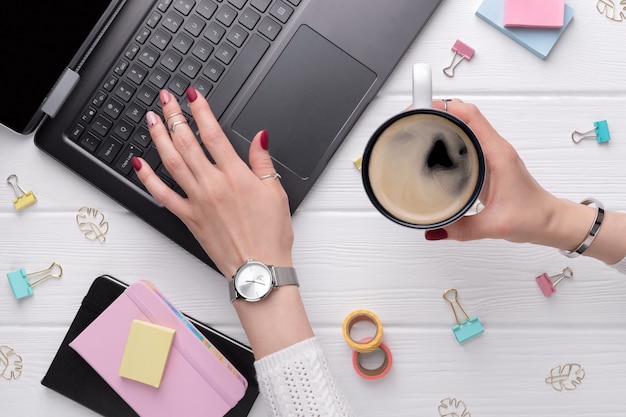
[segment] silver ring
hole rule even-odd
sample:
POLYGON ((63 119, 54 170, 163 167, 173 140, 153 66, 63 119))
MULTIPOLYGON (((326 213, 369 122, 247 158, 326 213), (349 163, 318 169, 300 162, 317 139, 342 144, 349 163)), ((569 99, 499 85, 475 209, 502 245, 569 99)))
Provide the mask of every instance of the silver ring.
POLYGON ((271 178, 274 179, 280 179, 282 178, 280 174, 276 172, 272 174, 270 174, 264 175, 259 177, 260 180, 263 180, 271 178))
POLYGON ((173 133, 174 133, 176 126, 180 124, 186 124, 189 122, 185 121, 176 121, 172 123, 169 128, 170 128, 169 130, 173 133))
POLYGON ((450 101, 453 101, 450 99, 442 99, 442 101, 444 105, 444 111, 448 112, 448 104, 446 104, 450 101))
POLYGON ((180 115, 184 116, 184 113, 182 112, 176 112, 172 114, 167 118, 166 123, 166 124, 169 123, 170 119, 171 119, 176 116, 180 115))

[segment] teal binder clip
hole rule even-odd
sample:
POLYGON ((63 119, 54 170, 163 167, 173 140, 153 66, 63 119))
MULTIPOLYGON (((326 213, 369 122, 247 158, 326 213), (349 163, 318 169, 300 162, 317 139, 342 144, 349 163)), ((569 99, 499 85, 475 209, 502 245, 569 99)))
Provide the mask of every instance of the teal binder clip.
POLYGON ((33 294, 33 287, 50 278, 61 278, 62 274, 62 267, 54 261, 49 268, 43 270, 30 273, 25 272, 24 268, 7 273, 7 277, 15 298, 20 299, 29 296, 33 294), (31 283, 29 278, 38 277, 35 281, 31 283))
POLYGON ((571 136, 574 143, 578 143, 584 139, 595 138, 598 143, 602 143, 610 141, 610 134, 608 129, 608 125, 606 120, 603 120, 594 122, 594 129, 590 130, 586 132, 582 132, 574 131, 571 136))
POLYGON ((458 293, 456 289, 452 288, 445 291, 444 290, 443 297, 451 306, 457 324, 451 327, 456 339, 459 343, 463 343, 483 333, 485 331, 477 317, 472 317, 470 318, 463 308, 458 300, 458 293), (460 322, 456 311, 455 305, 456 304, 467 320, 460 322), (452 293, 454 294, 454 299, 452 300, 447 296, 452 293))

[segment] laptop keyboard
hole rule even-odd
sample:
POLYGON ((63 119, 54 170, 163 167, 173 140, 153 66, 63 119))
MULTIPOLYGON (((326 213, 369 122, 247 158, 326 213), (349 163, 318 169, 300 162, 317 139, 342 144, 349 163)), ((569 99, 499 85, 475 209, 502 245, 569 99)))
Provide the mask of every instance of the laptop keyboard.
POLYGON ((99 159, 141 186, 130 162, 133 156, 143 157, 163 180, 178 192, 182 192, 162 164, 145 125, 145 114, 151 110, 162 116, 158 97, 160 89, 167 89, 177 97, 187 115, 192 116, 184 93, 190 85, 207 98, 216 117, 220 117, 295 11, 301 0, 160 0, 149 14, 137 34, 129 43, 92 99, 68 133, 68 137, 99 159))

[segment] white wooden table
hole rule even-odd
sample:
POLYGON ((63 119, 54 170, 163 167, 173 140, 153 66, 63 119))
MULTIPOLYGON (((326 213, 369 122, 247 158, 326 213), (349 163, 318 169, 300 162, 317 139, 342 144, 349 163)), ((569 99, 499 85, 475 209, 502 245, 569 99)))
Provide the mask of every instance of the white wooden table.
MULTIPOLYGON (((471 416, 626 416, 626 278, 594 259, 565 259, 555 249, 488 240, 469 243, 425 241, 423 233, 391 224, 372 208, 362 188, 359 173, 353 164, 376 126, 409 105, 411 68, 414 62, 429 62, 433 66, 435 98, 457 97, 477 104, 500 132, 513 144, 538 180, 551 192, 577 201, 592 195, 602 201, 608 209, 626 211, 626 56, 623 52, 626 22, 611 21, 596 10, 596 0, 567 0, 577 14, 547 59, 539 59, 474 15, 482 0, 445 0, 293 217, 296 238, 294 254, 302 284, 301 289, 313 326, 338 380, 359 416, 439 416, 438 405, 447 398, 462 400, 471 416), (392 371, 383 379, 371 382, 358 377, 351 365, 351 352, 340 332, 344 318, 355 309, 369 309, 379 315, 394 360, 392 371), (448 287, 457 288, 464 308, 482 321, 485 333, 461 346, 452 335, 453 316, 441 293, 448 287), (544 381, 554 366, 579 363, 587 375, 575 390, 559 392, 544 381), (552 298, 543 297, 534 280, 540 273, 556 274, 566 265, 574 270, 575 278, 562 283, 552 298), (592 129, 594 121, 607 119, 613 140, 603 145, 589 139, 577 145, 569 138, 572 132, 592 129), (477 50, 471 61, 459 64, 453 79, 440 71, 452 60, 451 46, 458 38, 477 50)), ((22 267, 29 271, 41 270, 57 260, 64 268, 64 278, 37 286, 33 297, 16 302, 5 278, 0 279, 0 345, 11 345, 23 358, 23 375, 15 381, 0 379, 0 416, 86 416, 94 414, 39 384, 93 278, 106 273, 128 282, 149 278, 183 311, 246 343, 246 339, 228 299, 226 283, 218 274, 36 148, 31 137, 19 136, 0 126, 0 176, 18 175, 22 187, 34 191, 40 201, 19 213, 12 207, 13 191, 8 185, 0 187, 0 268, 2 274, 22 267), (111 226, 105 244, 86 240, 75 223, 76 212, 83 206, 99 208, 111 226)), ((263 404, 258 399, 250 415, 265 416, 263 404)))

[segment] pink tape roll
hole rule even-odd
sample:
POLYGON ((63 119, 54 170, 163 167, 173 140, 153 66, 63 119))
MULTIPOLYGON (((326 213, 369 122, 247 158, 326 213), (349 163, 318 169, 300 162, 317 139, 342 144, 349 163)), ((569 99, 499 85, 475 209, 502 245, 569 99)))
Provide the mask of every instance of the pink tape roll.
MULTIPOLYGON (((379 379, 387 375, 391 368, 393 360, 391 352, 388 346, 382 341, 377 348, 383 351, 384 357, 383 363, 378 368, 370 369, 363 367, 360 361, 361 355, 366 355, 371 353, 363 353, 355 351, 353 353, 353 365, 356 372, 365 379, 372 380, 379 379)), ((362 339, 360 343, 365 343, 373 338, 370 337, 362 339)))

